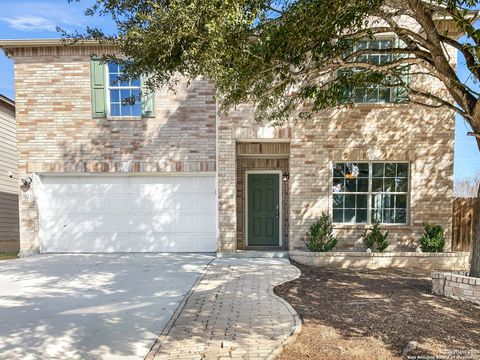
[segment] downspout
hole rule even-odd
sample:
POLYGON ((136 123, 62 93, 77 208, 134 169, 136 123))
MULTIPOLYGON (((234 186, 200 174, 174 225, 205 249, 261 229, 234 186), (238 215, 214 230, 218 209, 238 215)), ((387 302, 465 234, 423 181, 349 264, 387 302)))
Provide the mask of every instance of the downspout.
POLYGON ((219 141, 218 143, 219 137, 219 114, 218 97, 216 92, 215 95, 215 154, 215 185, 215 189, 216 211, 216 251, 218 255, 220 243, 220 234, 219 223, 220 225, 219 216, 219 179, 218 175, 219 171, 219 141))

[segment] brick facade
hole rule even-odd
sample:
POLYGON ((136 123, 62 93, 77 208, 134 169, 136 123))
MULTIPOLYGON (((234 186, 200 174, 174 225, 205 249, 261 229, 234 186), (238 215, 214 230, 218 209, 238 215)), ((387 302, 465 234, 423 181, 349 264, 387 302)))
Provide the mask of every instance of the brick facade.
MULTIPOLYGON (((227 115, 219 115, 216 134, 216 108, 212 86, 208 81, 198 80, 189 86, 181 82, 176 93, 160 90, 156 92, 156 113, 154 118, 131 121, 91 118, 90 55, 116 51, 111 48, 93 46, 57 47, 20 48, 14 49, 19 155, 19 177, 41 173, 85 173, 89 172, 112 173, 121 171, 123 162, 130 161, 134 172, 218 172, 218 251, 229 252, 243 247, 241 179, 243 172, 251 167, 237 158, 236 149, 239 142, 288 143, 290 156, 283 161, 270 162, 257 168, 289 171, 288 188, 283 189, 286 226, 289 250, 304 248, 305 234, 311 223, 316 220, 322 211, 332 211, 332 163, 338 161, 408 161, 410 165, 410 220, 408 225, 383 227, 390 231, 391 250, 403 250, 414 246, 422 231, 424 222, 436 222, 446 229, 448 240, 451 236, 454 120, 453 113, 442 108, 437 110, 410 104, 398 105, 361 105, 318 113, 311 121, 295 119, 278 128, 254 122, 251 106, 239 106, 227 115)), ((20 196, 20 231, 22 252, 27 253, 38 249, 38 218, 33 187, 20 196)), ((335 229, 341 250, 358 247, 365 225, 336 225, 335 229)))
MULTIPOLYGON (((123 162, 130 161, 132 172, 214 172, 216 164, 215 135, 216 106, 211 83, 203 80, 196 81, 188 87, 183 81, 176 93, 160 90, 156 92, 155 105, 156 117, 139 120, 113 120, 105 118, 92 118, 91 104, 90 59, 92 54, 113 53, 114 49, 99 47, 49 47, 45 48, 21 48, 14 51, 15 84, 17 105, 17 127, 19 162, 19 177, 23 178, 36 173, 110 173, 121 172, 123 162)), ((38 218, 33 187, 20 195, 20 215, 21 249, 24 254, 37 251, 38 246, 38 218)))
MULTIPOLYGON (((305 235, 308 228, 319 216, 322 211, 332 211, 332 163, 338 161, 408 161, 410 165, 410 219, 407 225, 387 225, 382 227, 390 232, 390 250, 412 250, 423 231, 423 223, 438 223, 444 227, 448 239, 446 250, 450 250, 452 208, 454 116, 452 112, 444 109, 435 110, 411 104, 381 105, 358 104, 354 108, 326 111, 307 121, 296 120, 294 124, 281 127, 270 127, 255 123, 247 105, 240 107, 229 115, 221 117, 219 128, 219 163, 218 167, 220 206, 220 251, 230 251, 236 247, 236 229, 235 164, 235 142, 248 140, 272 142, 290 140, 289 219, 289 249, 304 249, 305 235)), ((361 235, 366 225, 335 225, 339 249, 351 249, 361 246, 361 235)))

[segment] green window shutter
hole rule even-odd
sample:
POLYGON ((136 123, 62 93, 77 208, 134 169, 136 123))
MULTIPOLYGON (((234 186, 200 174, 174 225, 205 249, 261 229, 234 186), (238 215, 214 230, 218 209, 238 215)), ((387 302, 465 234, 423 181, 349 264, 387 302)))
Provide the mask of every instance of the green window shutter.
POLYGON ((105 77, 105 64, 98 59, 91 59, 91 70, 92 108, 92 117, 106 117, 106 98, 105 94, 106 90, 105 77))
POLYGON ((142 93, 141 100, 142 116, 145 117, 154 117, 155 115, 155 92, 149 89, 145 86, 147 76, 142 76, 141 79, 142 93))
MULTIPOLYGON (((393 94, 395 103, 404 103, 408 101, 408 92, 406 88, 402 86, 398 86, 393 89, 394 93, 393 94)), ((411 80, 410 77, 410 66, 406 65, 401 68, 401 72, 400 77, 405 84, 409 84, 411 80)), ((400 39, 395 40, 395 48, 403 48, 407 45, 400 39)), ((395 59, 399 59, 408 57, 408 54, 399 54, 395 59)))

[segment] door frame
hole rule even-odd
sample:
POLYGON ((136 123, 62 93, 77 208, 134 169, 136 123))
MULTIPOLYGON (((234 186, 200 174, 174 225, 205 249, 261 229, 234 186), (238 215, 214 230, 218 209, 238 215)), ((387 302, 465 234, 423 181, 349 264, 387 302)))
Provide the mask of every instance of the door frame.
POLYGON ((279 241, 278 247, 283 246, 283 235, 282 231, 283 225, 283 208, 282 189, 283 185, 282 178, 282 170, 249 170, 245 172, 245 177, 244 181, 245 185, 244 196, 245 196, 244 217, 245 224, 244 229, 244 234, 245 246, 249 246, 248 241, 248 175, 253 174, 277 174, 279 178, 279 237, 278 241, 279 241))

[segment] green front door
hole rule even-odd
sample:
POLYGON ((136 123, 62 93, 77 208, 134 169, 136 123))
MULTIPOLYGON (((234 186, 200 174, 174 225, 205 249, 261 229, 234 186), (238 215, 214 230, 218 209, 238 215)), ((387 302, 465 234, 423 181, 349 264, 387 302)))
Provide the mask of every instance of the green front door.
POLYGON ((279 224, 280 218, 279 189, 279 174, 248 174, 247 180, 248 182, 248 215, 248 246, 279 246, 279 224))

